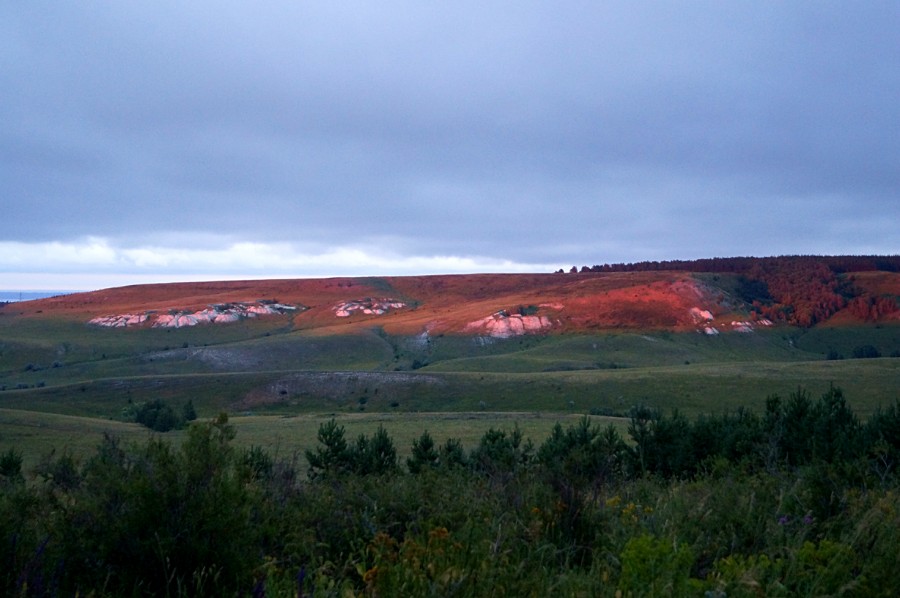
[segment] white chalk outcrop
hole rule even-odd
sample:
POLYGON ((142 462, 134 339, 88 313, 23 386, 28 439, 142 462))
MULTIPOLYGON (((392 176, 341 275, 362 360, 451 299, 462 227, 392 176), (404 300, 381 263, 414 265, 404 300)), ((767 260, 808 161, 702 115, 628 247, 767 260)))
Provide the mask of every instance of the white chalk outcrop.
POLYGON ((713 314, 708 310, 703 310, 698 307, 692 307, 690 310, 691 317, 695 323, 706 322, 715 320, 713 314))
POLYGON ((95 318, 89 321, 90 324, 99 326, 116 328, 141 325, 149 319, 148 314, 120 314, 122 315, 104 316, 95 318))
POLYGON ((547 316, 511 314, 501 311, 484 318, 471 322, 465 326, 464 332, 478 332, 494 338, 507 338, 532 333, 539 333, 552 327, 552 321, 547 316))
MULTIPOLYGON (((697 331, 709 336, 714 336, 720 334, 720 330, 712 325, 715 319, 712 313, 708 310, 704 310, 698 307, 692 307, 689 311, 690 316, 694 324, 698 326, 697 331)), ((730 330, 741 333, 750 333, 754 331, 756 327, 761 326, 768 327, 774 325, 769 319, 759 319, 754 321, 745 320, 743 321, 732 321, 728 324, 722 323, 721 326, 730 326, 730 330)))
POLYGON ((111 327, 115 328, 139 326, 149 322, 151 327, 158 328, 177 328, 193 326, 200 324, 218 324, 236 322, 246 318, 254 318, 259 316, 278 315, 301 309, 296 306, 261 301, 249 303, 233 303, 209 306, 205 309, 196 312, 182 311, 171 311, 165 314, 158 314, 152 310, 141 314, 127 314, 97 317, 90 320, 88 324, 104 327, 111 327))
POLYGON ((389 298, 379 299, 365 298, 363 299, 342 302, 336 305, 332 308, 337 317, 348 317, 355 313, 361 313, 367 315, 382 315, 392 310, 401 309, 407 307, 407 303, 389 298))

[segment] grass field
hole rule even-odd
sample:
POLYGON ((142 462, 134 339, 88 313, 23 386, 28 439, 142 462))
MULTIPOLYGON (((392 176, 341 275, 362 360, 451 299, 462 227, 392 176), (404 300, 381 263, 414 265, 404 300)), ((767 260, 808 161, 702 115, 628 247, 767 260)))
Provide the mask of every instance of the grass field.
POLYGON ((507 339, 449 335, 404 337, 389 335, 379 328, 332 336, 292 328, 289 318, 245 321, 236 325, 170 330, 114 330, 94 328, 71 320, 10 317, 8 310, 0 320, 0 449, 15 447, 33 464, 50 446, 82 453, 108 432, 133 440, 147 436, 145 430, 125 420, 136 404, 160 398, 177 408, 191 399, 202 419, 227 411, 239 429, 238 444, 258 444, 288 454, 310 447, 319 423, 333 416, 340 419, 351 437, 385 425, 402 451, 426 428, 440 441, 452 436, 473 443, 491 426, 509 426, 516 422, 538 443, 555 422, 587 414, 624 416, 633 405, 644 404, 665 410, 676 408, 689 415, 733 410, 739 407, 761 410, 767 396, 805 388, 817 396, 832 384, 842 387, 853 410, 864 418, 879 407, 900 399, 900 357, 900 325, 802 329, 784 327, 710 337, 695 333, 615 331, 599 334, 529 336, 507 339), (860 346, 873 345, 884 358, 825 360, 828 352, 848 357, 860 346))
MULTIPOLYGON (((307 466, 303 451, 316 448, 318 427, 332 418, 344 427, 349 441, 362 434, 370 435, 381 426, 391 435, 402 460, 409 456, 413 440, 427 430, 438 445, 451 438, 459 439, 467 450, 473 448, 484 433, 492 427, 510 430, 517 427, 538 446, 558 422, 565 426, 578 421, 582 415, 532 412, 431 412, 423 413, 331 413, 283 415, 236 416, 229 419, 237 431, 235 445, 239 447, 260 446, 278 458, 295 459, 302 470, 307 466)), ((154 434, 138 424, 83 417, 0 408, 0 452, 12 447, 23 455, 23 467, 30 471, 52 449, 83 458, 93 453, 105 434, 117 435, 126 443, 141 442, 154 434)), ((626 435, 627 421, 621 418, 591 417, 592 422, 602 425, 614 423, 622 435, 626 435)), ((184 437, 184 431, 171 431, 160 436, 178 445, 184 437)))
POLYGON ((52 449, 58 452, 66 452, 79 457, 90 454, 98 445, 105 433, 112 434, 120 437, 126 441, 140 441, 148 438, 151 432, 138 424, 50 413, 43 413, 5 408, 0 410, 0 448, 4 452, 11 447, 23 455, 23 470, 30 470, 52 449))
POLYGON ((769 394, 787 394, 801 385, 815 393, 824 392, 831 383, 844 389, 855 410, 864 416, 899 397, 900 358, 794 362, 742 362, 635 368, 524 373, 488 372, 373 372, 361 371, 319 372, 284 370, 252 372, 127 376, 24 389, 8 389, 0 394, 0 407, 116 419, 127 406, 159 398, 177 404, 192 400, 200 413, 211 416, 218 412, 284 414, 326 412, 533 411, 588 413, 592 410, 624 414, 632 405, 645 404, 665 409, 676 407, 688 413, 715 412, 741 407, 760 408, 769 394))

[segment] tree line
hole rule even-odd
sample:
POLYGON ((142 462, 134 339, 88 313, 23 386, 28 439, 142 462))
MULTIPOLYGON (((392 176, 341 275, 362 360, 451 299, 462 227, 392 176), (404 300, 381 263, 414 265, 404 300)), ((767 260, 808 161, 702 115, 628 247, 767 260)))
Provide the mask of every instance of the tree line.
POLYGON ((679 271, 696 273, 729 274, 737 276, 736 296, 751 307, 753 317, 764 318, 807 328, 827 319, 846 306, 858 318, 868 321, 877 321, 900 312, 900 298, 893 296, 870 296, 854 287, 852 278, 840 275, 871 271, 900 272, 900 256, 807 256, 801 255, 760 258, 742 257, 640 262, 573 267, 570 273, 679 271))

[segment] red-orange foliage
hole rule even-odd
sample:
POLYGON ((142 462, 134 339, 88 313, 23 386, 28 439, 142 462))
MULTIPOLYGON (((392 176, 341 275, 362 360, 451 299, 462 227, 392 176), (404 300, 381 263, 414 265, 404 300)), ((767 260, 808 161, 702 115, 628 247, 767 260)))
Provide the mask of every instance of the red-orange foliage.
POLYGON ((899 312, 898 301, 891 297, 853 296, 858 294, 838 276, 849 272, 900 271, 900 256, 781 256, 765 258, 740 257, 730 258, 717 258, 683 261, 642 262, 634 264, 621 264, 594 266, 590 270, 594 272, 661 271, 672 270, 736 274, 765 283, 773 301, 769 303, 752 302, 754 315, 805 327, 809 327, 827 319, 849 304, 852 314, 861 319, 874 321, 899 312))
POLYGON ((895 298, 887 297, 880 297, 864 296, 855 298, 849 302, 848 309, 853 315, 860 319, 868 321, 876 321, 891 316, 900 312, 900 306, 895 298))

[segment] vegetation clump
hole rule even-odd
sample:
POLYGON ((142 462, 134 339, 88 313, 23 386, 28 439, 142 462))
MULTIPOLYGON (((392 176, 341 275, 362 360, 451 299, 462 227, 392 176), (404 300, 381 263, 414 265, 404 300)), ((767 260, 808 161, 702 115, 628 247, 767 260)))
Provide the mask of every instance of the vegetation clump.
POLYGON ((317 449, 307 453, 308 475, 299 475, 296 457, 278 460, 259 447, 234 448, 234 430, 226 415, 190 425, 178 449, 158 436, 129 447, 109 435, 83 463, 68 454, 51 454, 25 479, 15 450, 0 457, 0 592, 5 595, 247 595, 267 596, 702 595, 897 595, 896 565, 900 556, 900 475, 900 401, 863 422, 856 417, 838 387, 815 399, 801 388, 784 399, 772 395, 761 416, 744 410, 695 418, 636 406, 631 412, 627 438, 586 418, 571 426, 559 426, 537 447, 517 429, 490 429, 469 452, 456 440, 438 446, 427 430, 414 440, 404 472, 390 436, 383 428, 350 441, 334 419, 320 426, 317 449))
POLYGON ((196 420, 197 416, 193 403, 189 400, 178 414, 171 406, 158 399, 137 406, 134 416, 134 421, 156 432, 167 432, 174 429, 182 429, 186 423, 196 420))

